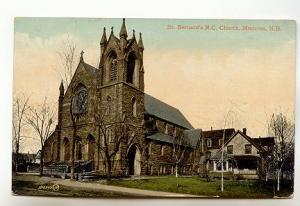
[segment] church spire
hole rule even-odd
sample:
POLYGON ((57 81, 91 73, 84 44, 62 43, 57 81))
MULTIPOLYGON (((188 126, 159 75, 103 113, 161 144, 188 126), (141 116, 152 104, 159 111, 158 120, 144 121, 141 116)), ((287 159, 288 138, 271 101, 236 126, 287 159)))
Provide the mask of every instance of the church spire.
POLYGON ((142 39, 142 33, 141 32, 139 33, 140 35, 138 43, 138 48, 143 51, 144 49, 144 47, 142 39))
POLYGON ((114 30, 113 32, 114 27, 112 25, 111 30, 111 31, 110 35, 114 35, 114 30))
POLYGON ((100 42, 101 51, 100 55, 102 55, 104 52, 105 48, 107 44, 106 32, 106 28, 104 26, 103 30, 103 34, 100 42))
POLYGON ((123 18, 123 21, 120 32, 119 34, 120 38, 125 38, 126 40, 127 36, 127 31, 125 23, 125 18, 123 18))
POLYGON ((105 46, 107 42, 106 32, 106 28, 104 26, 103 30, 103 34, 100 42, 101 47, 103 44, 105 46))
POLYGON ((60 94, 60 96, 62 96, 64 95, 64 89, 63 82, 62 80, 59 88, 60 94))

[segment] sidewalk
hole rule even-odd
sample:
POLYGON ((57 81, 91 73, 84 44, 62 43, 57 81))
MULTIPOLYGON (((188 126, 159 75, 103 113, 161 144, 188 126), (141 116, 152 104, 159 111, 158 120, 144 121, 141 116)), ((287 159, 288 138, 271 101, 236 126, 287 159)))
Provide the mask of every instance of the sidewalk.
POLYGON ((188 197, 193 198, 206 197, 208 196, 199 196, 187 194, 175 193, 157 191, 129 188, 114 186, 106 185, 98 183, 93 183, 83 182, 85 183, 75 181, 65 180, 58 180, 54 182, 65 186, 75 187, 79 187, 87 189, 94 189, 104 190, 112 192, 119 192, 129 194, 136 196, 157 197, 188 197))

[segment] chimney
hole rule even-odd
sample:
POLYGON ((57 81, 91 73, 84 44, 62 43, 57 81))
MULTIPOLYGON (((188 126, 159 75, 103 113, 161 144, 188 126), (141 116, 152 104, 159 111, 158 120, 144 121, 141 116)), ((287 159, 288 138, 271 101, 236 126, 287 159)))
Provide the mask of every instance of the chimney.
POLYGON ((243 128, 243 134, 247 135, 247 129, 245 128, 243 128))

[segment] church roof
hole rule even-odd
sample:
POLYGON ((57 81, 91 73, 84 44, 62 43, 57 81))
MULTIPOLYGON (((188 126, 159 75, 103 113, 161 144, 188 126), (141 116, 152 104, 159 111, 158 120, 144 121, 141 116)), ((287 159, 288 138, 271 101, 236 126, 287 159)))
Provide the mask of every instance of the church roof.
POLYGON ((159 118, 175 124, 185 128, 188 129, 194 129, 193 127, 180 111, 178 109, 171 106, 147 94, 144 95, 145 112, 151 115, 155 116, 159 118))
MULTIPOLYGON (((185 130, 183 134, 184 136, 182 137, 186 140, 183 144, 188 147, 195 148, 197 145, 199 138, 200 140, 201 130, 199 129, 195 129, 197 130, 185 130)), ((153 140, 167 143, 172 144, 173 144, 174 137, 171 136, 163 133, 156 133, 146 137, 148 139, 149 139, 153 140)))
POLYGON ((194 148, 197 146, 198 140, 199 142, 201 135, 201 131, 203 130, 199 129, 191 129, 189 130, 184 130, 183 133, 184 137, 188 139, 189 140, 189 144, 194 148))
POLYGON ((93 77, 97 75, 96 74, 98 70, 94 67, 84 62, 83 63, 84 67, 93 77))

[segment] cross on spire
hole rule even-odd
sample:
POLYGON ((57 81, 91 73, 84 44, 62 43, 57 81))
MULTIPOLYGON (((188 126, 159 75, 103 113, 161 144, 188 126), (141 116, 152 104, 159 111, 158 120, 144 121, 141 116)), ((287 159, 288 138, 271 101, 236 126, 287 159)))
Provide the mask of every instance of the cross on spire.
POLYGON ((83 61, 83 56, 84 52, 83 49, 80 53, 80 61, 83 61))
POLYGON ((115 33, 113 31, 114 27, 112 25, 111 30, 111 34, 115 33))

